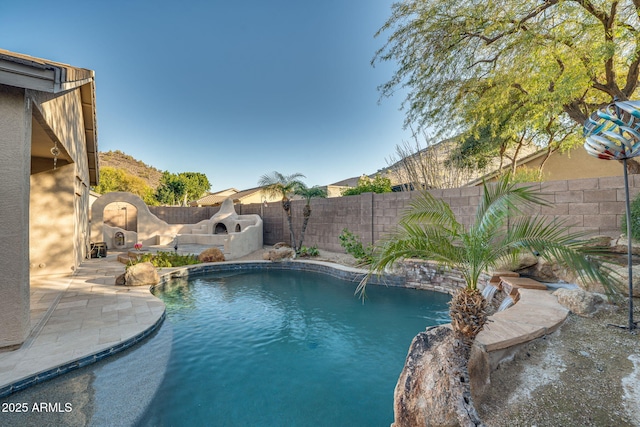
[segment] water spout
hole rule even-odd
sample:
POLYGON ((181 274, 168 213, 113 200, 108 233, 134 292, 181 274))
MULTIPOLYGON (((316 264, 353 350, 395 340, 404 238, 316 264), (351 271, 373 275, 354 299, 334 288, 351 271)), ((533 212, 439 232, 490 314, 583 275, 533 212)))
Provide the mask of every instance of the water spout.
POLYGON ((482 295, 489 304, 497 291, 497 288, 491 284, 487 284, 484 288, 482 292, 482 295))
POLYGON ((510 307, 514 304, 514 301, 511 296, 507 296, 502 302, 501 304, 497 310, 499 312, 505 310, 510 307))

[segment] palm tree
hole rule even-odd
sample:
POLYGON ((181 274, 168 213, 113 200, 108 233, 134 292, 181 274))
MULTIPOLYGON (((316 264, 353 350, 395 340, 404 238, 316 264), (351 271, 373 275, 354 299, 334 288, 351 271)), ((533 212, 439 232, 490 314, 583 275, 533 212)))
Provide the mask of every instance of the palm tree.
POLYGON ((295 192, 297 188, 305 185, 298 179, 306 177, 300 173, 296 173, 289 175, 284 175, 276 171, 275 171, 270 174, 266 174, 260 177, 258 185, 263 187, 263 192, 270 196, 277 197, 282 197, 282 205, 287 217, 290 234, 290 241, 293 248, 297 252, 295 245, 296 242, 292 224, 291 211, 291 203, 290 198, 295 192))
POLYGON ((297 187, 294 193, 297 195, 301 196, 306 200, 306 204, 303 210, 303 223, 301 231, 301 235, 298 247, 298 250, 301 250, 304 236, 308 223, 311 213, 310 200, 315 197, 322 198, 328 197, 326 190, 316 186, 310 188, 303 185, 297 187))
POLYGON ((450 313, 453 329, 464 357, 468 358, 472 343, 487 321, 486 302, 478 289, 478 282, 481 274, 495 268, 500 263, 507 259, 514 259, 519 253, 530 251, 548 260, 555 260, 575 270, 585 282, 601 282, 608 290, 612 290, 609 278, 587 256, 599 250, 587 247, 581 239, 585 233, 569 233, 563 223, 549 220, 543 217, 526 215, 527 209, 537 205, 549 205, 546 201, 529 186, 518 186, 506 175, 493 185, 483 184, 484 194, 480 202, 473 224, 466 228, 456 220, 454 213, 448 204, 425 192, 411 202, 410 207, 401 218, 396 232, 376 247, 370 273, 357 288, 363 297, 367 278, 373 273, 382 273, 395 262, 407 258, 421 258, 437 261, 446 266, 457 270, 463 275, 466 285, 455 294, 450 303, 450 313))

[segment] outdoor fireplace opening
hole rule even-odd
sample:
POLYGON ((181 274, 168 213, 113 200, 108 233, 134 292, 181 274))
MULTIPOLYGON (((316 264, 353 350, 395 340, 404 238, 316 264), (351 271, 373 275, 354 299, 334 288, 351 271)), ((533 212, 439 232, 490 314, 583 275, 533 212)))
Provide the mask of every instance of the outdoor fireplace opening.
POLYGON ((214 234, 228 234, 227 227, 222 223, 217 223, 214 228, 214 234))

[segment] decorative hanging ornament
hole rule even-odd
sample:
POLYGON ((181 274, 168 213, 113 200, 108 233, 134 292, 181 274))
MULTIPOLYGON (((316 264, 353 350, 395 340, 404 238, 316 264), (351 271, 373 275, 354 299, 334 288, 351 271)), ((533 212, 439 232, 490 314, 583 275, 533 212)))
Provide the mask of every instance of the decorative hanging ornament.
POLYGON ((56 170, 57 166, 57 159, 60 153, 60 149, 57 146, 57 142, 54 142, 54 147, 52 147, 50 151, 53 156, 53 169, 56 170))
POLYGON ((619 160, 628 159, 640 155, 640 101, 616 101, 594 112, 587 120, 584 125, 583 132, 586 139, 584 147, 589 154, 600 159, 613 160, 619 160))

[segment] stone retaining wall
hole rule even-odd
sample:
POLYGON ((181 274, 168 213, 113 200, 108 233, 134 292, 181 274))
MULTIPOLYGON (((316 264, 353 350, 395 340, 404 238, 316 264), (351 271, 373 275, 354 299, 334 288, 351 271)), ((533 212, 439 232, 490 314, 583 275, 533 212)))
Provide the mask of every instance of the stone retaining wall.
MULTIPOLYGON (((458 271, 445 267, 438 263, 425 260, 411 259, 404 262, 401 272, 396 273, 405 277, 406 282, 405 286, 420 289, 437 291, 443 293, 453 294, 457 289, 464 288, 466 285, 463 275, 458 271)), ((482 274, 479 281, 479 285, 483 286, 487 284, 491 277, 490 275, 482 274)))

